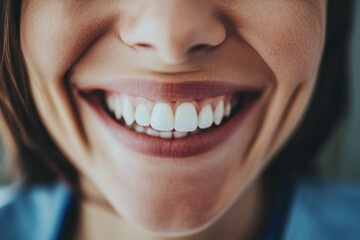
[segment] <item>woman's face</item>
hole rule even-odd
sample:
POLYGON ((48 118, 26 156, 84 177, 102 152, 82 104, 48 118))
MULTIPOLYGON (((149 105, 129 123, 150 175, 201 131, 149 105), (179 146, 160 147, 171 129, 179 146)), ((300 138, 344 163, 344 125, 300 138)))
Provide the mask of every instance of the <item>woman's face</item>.
POLYGON ((181 233, 199 230, 217 219, 260 176, 261 172, 295 129, 303 115, 314 87, 324 44, 326 8, 326 0, 116 0, 23 0, 20 31, 22 49, 30 76, 31 90, 39 113, 47 129, 59 147, 85 179, 100 189, 102 198, 106 199, 124 219, 144 230, 160 233, 181 233))

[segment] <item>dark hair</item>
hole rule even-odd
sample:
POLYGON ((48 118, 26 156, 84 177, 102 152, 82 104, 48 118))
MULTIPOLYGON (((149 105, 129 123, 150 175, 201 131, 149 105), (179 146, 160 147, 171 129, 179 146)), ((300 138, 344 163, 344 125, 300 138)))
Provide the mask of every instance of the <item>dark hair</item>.
POLYGON ((1 42, 0 50, 1 52, 0 77, 0 115, 3 144, 8 152, 6 162, 12 164, 13 169, 20 169, 20 173, 24 180, 23 182, 30 185, 36 183, 50 183, 60 176, 67 181, 73 186, 77 185, 77 172, 73 166, 67 161, 50 137, 40 119, 30 92, 30 88, 24 60, 21 50, 19 39, 21 0, 0 0, 1 7, 0 20, 4 24, 0 26, 1 42))
MULTIPOLYGON (((4 144, 9 154, 8 162, 15 163, 22 172, 26 183, 48 183, 60 177, 66 180, 74 186, 77 182, 77 171, 66 159, 52 140, 40 119, 31 96, 29 83, 24 61, 19 42, 19 25, 21 4, 21 0, 0 0, 1 7, 0 20, 4 24, 0 26, 1 44, 0 49, 1 53, 0 74, 0 118, 4 144)), ((282 149, 268 168, 265 174, 271 177, 276 176, 283 176, 287 173, 292 173, 297 169, 307 169, 318 150, 341 117, 346 109, 347 101, 346 97, 348 79, 347 70, 347 62, 348 42, 350 33, 352 18, 353 0, 347 1, 328 0, 328 10, 326 43, 315 92, 303 120, 291 138, 282 149)))

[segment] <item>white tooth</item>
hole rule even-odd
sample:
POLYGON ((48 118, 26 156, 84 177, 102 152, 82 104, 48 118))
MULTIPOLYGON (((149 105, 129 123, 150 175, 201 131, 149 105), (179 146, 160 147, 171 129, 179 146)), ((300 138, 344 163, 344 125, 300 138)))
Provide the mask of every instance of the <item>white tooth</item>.
POLYGON ((209 104, 202 108, 201 112, 200 110, 199 119, 199 128, 204 129, 204 128, 208 128, 213 124, 214 118, 213 112, 212 108, 210 104, 209 104))
POLYGON ((175 130, 181 132, 190 132, 196 130, 198 123, 198 119, 196 110, 195 106, 191 103, 183 103, 177 107, 175 115, 175 130))
POLYGON ((116 119, 119 119, 117 120, 121 119, 122 113, 122 109, 120 99, 119 97, 115 97, 114 100, 114 112, 116 119))
POLYGON ((170 131, 173 129, 174 125, 174 116, 173 111, 170 105, 166 103, 157 103, 153 108, 151 116, 151 125, 155 130, 162 131, 170 131))
POLYGON ((110 110, 113 112, 115 108, 115 97, 111 94, 110 94, 106 96, 106 102, 109 109, 110 110))
POLYGON ((137 125, 135 127, 135 131, 139 133, 144 133, 145 132, 145 128, 141 126, 137 125))
POLYGON ((174 139, 175 137, 176 139, 185 137, 189 134, 186 132, 178 132, 176 131, 172 134, 174 135, 174 139))
POLYGON ((221 122, 223 118, 224 114, 224 101, 222 100, 221 99, 215 109, 214 114, 214 121, 216 125, 220 125, 221 122))
POLYGON ((136 110, 135 117, 137 124, 141 125, 142 126, 149 126, 150 122, 150 117, 151 119, 150 113, 148 109, 144 104, 141 104, 137 106, 136 110))
POLYGON ((149 128, 146 129, 146 134, 150 135, 151 136, 159 137, 159 132, 154 130, 155 129, 149 128))
POLYGON ((231 112, 231 103, 227 103, 225 109, 225 116, 228 117, 230 116, 231 112))
POLYGON ((161 132, 159 133, 161 138, 170 139, 171 139, 173 135, 172 132, 161 132))
POLYGON ((123 116, 126 124, 128 125, 132 125, 135 119, 135 114, 134 109, 130 101, 127 97, 124 97, 123 100, 123 112, 123 116))

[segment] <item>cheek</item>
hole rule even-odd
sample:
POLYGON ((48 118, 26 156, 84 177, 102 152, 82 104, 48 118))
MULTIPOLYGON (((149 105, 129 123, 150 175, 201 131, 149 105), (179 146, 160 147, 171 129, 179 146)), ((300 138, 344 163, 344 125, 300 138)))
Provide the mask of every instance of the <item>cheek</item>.
POLYGON ((34 0, 24 3, 23 2, 20 25, 21 46, 29 69, 37 78, 46 79, 63 78, 67 70, 72 66, 91 43, 95 39, 99 36, 108 28, 112 14, 102 7, 102 11, 96 10, 96 4, 89 4, 88 7, 79 1, 52 1, 46 2, 34 0))
POLYGON ((326 1, 268 1, 254 0, 246 7, 238 6, 234 9, 238 10, 237 17, 234 18, 237 24, 237 29, 239 36, 245 40, 248 44, 258 52, 274 73, 277 80, 277 84, 295 86, 304 81, 310 80, 314 81, 320 61, 325 39, 326 1))
POLYGON ((84 7, 80 12, 80 8, 75 1, 52 1, 32 0, 23 2, 22 9, 20 27, 20 41, 30 80, 31 92, 42 121, 58 146, 64 153, 69 154, 71 159, 81 159, 87 155, 82 133, 76 115, 75 107, 69 96, 72 95, 64 84, 66 80, 65 76, 68 70, 81 55, 89 45, 103 30, 106 26, 108 22, 107 18, 95 21, 94 9, 84 7), (69 10, 69 3, 72 3, 73 9, 69 10))
MULTIPOLYGON (((262 29, 264 40, 258 45, 259 51, 263 50, 263 55, 265 60, 272 68, 278 80, 286 79, 288 80, 287 84, 297 84, 310 79, 315 80, 315 76, 319 65, 323 47, 324 37, 323 27, 313 26, 305 26, 303 27, 296 21, 291 24, 284 24, 278 28, 274 28, 262 29)), ((303 25, 305 24, 300 21, 303 25)))

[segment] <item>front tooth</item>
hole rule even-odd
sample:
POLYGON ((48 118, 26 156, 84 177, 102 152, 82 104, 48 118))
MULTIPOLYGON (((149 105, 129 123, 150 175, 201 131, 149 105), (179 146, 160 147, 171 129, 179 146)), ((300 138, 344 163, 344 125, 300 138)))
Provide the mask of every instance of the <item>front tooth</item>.
POLYGON ((198 119, 196 109, 194 105, 190 103, 182 103, 182 104, 178 106, 175 115, 175 130, 181 132, 188 132, 196 130, 198 123, 198 119))
POLYGON ((159 134, 161 138, 170 139, 171 139, 173 135, 172 132, 160 132, 159 134))
POLYGON ((153 108, 151 116, 151 127, 159 131, 170 131, 173 129, 174 125, 174 116, 173 111, 170 105, 165 103, 157 103, 153 108))
POLYGON ((215 109, 214 114, 214 121, 216 125, 220 125, 221 122, 224 115, 224 101, 222 100, 221 99, 215 109))
POLYGON ((135 119, 135 114, 134 109, 130 101, 127 97, 124 97, 123 100, 123 116, 126 124, 128 125, 132 125, 135 119))
POLYGON ((142 126, 149 126, 151 117, 148 108, 143 104, 141 104, 137 106, 136 110, 135 117, 137 124, 141 125, 142 126))
POLYGON ((200 112, 199 117, 199 128, 204 129, 204 128, 208 128, 212 125, 214 120, 214 116, 212 108, 210 104, 209 104, 204 107, 203 108, 200 112))

